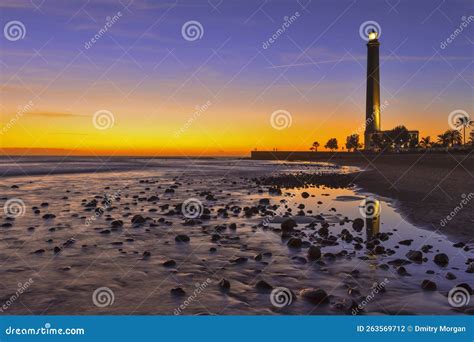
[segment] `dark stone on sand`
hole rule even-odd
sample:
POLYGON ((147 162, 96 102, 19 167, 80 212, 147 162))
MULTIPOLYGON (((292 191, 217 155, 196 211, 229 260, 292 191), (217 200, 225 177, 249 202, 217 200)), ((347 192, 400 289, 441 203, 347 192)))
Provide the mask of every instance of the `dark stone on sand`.
POLYGON ((438 266, 444 267, 448 265, 449 263, 449 258, 446 254, 442 253, 440 253, 436 255, 435 254, 434 261, 438 266))
POLYGON ((310 246, 308 250, 308 251, 307 255, 308 259, 312 261, 317 260, 321 258, 321 251, 319 247, 315 246, 310 246))
POLYGON ((281 227, 282 231, 286 232, 291 231, 292 231, 297 225, 296 221, 290 218, 285 220, 281 223, 281 227))
POLYGON ((232 223, 229 225, 229 229, 235 230, 237 227, 236 223, 232 223))
POLYGON ((57 246, 55 246, 53 250, 54 254, 56 254, 60 252, 61 250, 61 248, 57 246))
POLYGON ((297 263, 302 264, 306 264, 307 262, 306 258, 299 256, 295 256, 291 258, 293 259, 292 260, 297 263))
POLYGON ((262 198, 259 200, 259 204, 262 205, 266 206, 270 204, 270 200, 267 198, 262 198))
POLYGON ((43 207, 48 207, 49 205, 49 203, 45 202, 43 202, 43 204, 42 202, 40 206, 43 207))
POLYGON ((300 238, 296 238, 292 237, 293 238, 290 238, 287 244, 288 247, 293 248, 301 248, 302 246, 302 240, 300 238))
POLYGON ((39 249, 33 252, 35 254, 42 254, 46 251, 43 249, 39 249))
POLYGON ((100 234, 109 234, 112 232, 108 229, 105 229, 101 231, 100 230, 100 234))
POLYGON ((177 288, 172 288, 170 291, 171 294, 177 296, 183 296, 187 293, 180 287, 175 287, 177 288))
POLYGON ((172 267, 176 266, 176 262, 172 259, 168 260, 162 263, 164 264, 161 264, 165 267, 172 267))
POLYGON ((359 218, 357 218, 353 221, 352 228, 356 231, 361 231, 364 226, 364 222, 363 219, 359 218))
POLYGON ((471 295, 474 294, 472 287, 468 284, 466 283, 463 283, 459 284, 455 287, 458 287, 466 289, 471 295))
POLYGON ((4 223, 0 226, 4 228, 8 228, 12 227, 12 224, 8 222, 6 223, 4 223))
POLYGON ((237 257, 230 260, 231 263, 241 264, 244 263, 248 261, 248 258, 246 257, 237 257))
POLYGON ((315 305, 324 304, 329 302, 329 299, 327 294, 324 290, 317 288, 308 288, 300 291, 300 296, 315 305))
POLYGON ((394 259, 396 260, 389 261, 388 264, 396 266, 399 266, 411 264, 411 262, 405 259, 394 259))
POLYGON ((151 257, 151 253, 148 251, 144 251, 142 255, 143 259, 147 259, 151 257))
POLYGON ((465 244, 464 242, 460 242, 453 244, 453 247, 458 248, 462 248, 466 245, 465 244))
POLYGON ((474 273, 474 262, 471 262, 468 266, 466 270, 466 273, 474 273))
POLYGON ((401 266, 397 268, 397 271, 398 275, 403 276, 409 276, 412 274, 409 274, 405 267, 401 266))
POLYGON ((111 227, 115 228, 122 227, 123 225, 123 221, 121 220, 115 220, 111 222, 111 227))
POLYGON ((378 255, 386 253, 385 252, 385 248, 383 246, 379 245, 377 245, 374 249, 374 251, 373 249, 374 254, 378 255))
POLYGON ((308 192, 303 192, 302 191, 301 196, 306 199, 307 198, 310 196, 308 192))
POLYGON ((430 291, 435 291, 437 290, 437 286, 436 283, 430 280, 425 279, 424 281, 423 279, 421 286, 423 290, 430 291))
POLYGON ((131 220, 132 224, 144 224, 146 221, 146 219, 142 216, 138 214, 136 215, 134 215, 131 220))
POLYGON ((219 285, 220 289, 226 291, 230 289, 231 285, 229 281, 226 279, 224 278, 220 280, 219 285))
POLYGON ((446 277, 445 275, 446 279, 451 280, 453 280, 457 278, 453 273, 449 272, 447 272, 446 277))
POLYGON ((422 263, 423 259, 423 255, 422 252, 418 251, 410 250, 406 255, 406 257, 410 260, 418 263, 422 263))
POLYGON ((190 240, 189 236, 188 236, 185 234, 180 234, 175 237, 175 241, 178 242, 189 242, 190 240))
POLYGON ((256 285, 257 290, 266 292, 267 291, 271 291, 273 288, 273 286, 268 283, 267 282, 263 280, 259 280, 256 284, 255 287, 256 285))
POLYGON ((258 254, 254 257, 254 260, 259 261, 261 261, 263 257, 264 256, 260 253, 258 254))
POLYGON ((218 234, 213 234, 211 238, 211 241, 216 242, 220 240, 221 238, 222 237, 218 234))
POLYGON ((159 197, 157 196, 150 196, 147 200, 147 201, 152 202, 154 202, 159 200, 159 197))
POLYGON ((212 247, 208 250, 213 253, 217 251, 218 250, 214 247, 212 247))
POLYGON ((414 241, 411 239, 406 239, 408 240, 403 240, 399 242, 400 245, 404 245, 408 246, 412 244, 411 243, 414 241))
POLYGON ((43 219, 52 219, 56 217, 54 214, 48 214, 50 213, 43 215, 43 219))
POLYGON ((431 248, 432 250, 433 246, 431 245, 425 245, 421 247, 422 252, 427 253, 430 251, 431 248))
POLYGON ((165 193, 173 193, 176 191, 174 189, 170 188, 169 188, 165 190, 165 193))

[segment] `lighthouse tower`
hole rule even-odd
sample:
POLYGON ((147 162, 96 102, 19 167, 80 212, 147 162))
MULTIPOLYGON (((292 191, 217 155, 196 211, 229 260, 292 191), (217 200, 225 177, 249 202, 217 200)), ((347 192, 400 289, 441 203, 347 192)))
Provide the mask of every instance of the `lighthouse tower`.
POLYGON ((379 62, 379 48, 380 44, 378 40, 378 33, 373 30, 369 33, 369 40, 367 44, 367 77, 366 100, 366 111, 365 134, 365 149, 373 149, 372 137, 374 133, 380 132, 381 128, 380 119, 380 85, 379 62))

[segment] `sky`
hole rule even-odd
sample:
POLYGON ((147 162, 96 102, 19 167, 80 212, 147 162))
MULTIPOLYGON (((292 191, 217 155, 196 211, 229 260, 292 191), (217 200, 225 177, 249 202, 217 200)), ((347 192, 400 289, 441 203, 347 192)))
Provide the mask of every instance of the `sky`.
POLYGON ((0 4, 2 32, 0 39, 0 145, 2 153, 39 154, 142 155, 208 156, 212 155, 245 156, 252 150, 307 150, 315 140, 323 147, 329 138, 338 138, 340 148, 349 134, 358 133, 363 136, 365 115, 366 39, 363 28, 375 27, 380 33, 382 129, 389 129, 401 124, 435 140, 437 135, 449 128, 449 114, 454 111, 473 113, 474 2, 467 0, 354 0, 300 0, 296 1, 222 0, 180 0, 176 1, 110 0, 71 1, 47 0, 2 0, 0 4))

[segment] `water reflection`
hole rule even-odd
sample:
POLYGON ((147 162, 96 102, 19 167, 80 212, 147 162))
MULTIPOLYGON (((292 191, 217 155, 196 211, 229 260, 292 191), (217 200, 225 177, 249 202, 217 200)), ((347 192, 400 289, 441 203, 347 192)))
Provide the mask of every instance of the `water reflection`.
POLYGON ((366 221, 366 227, 367 241, 371 241, 375 235, 379 234, 380 228, 380 208, 381 210, 380 201, 374 198, 370 197, 365 200, 365 208, 364 206, 366 221))

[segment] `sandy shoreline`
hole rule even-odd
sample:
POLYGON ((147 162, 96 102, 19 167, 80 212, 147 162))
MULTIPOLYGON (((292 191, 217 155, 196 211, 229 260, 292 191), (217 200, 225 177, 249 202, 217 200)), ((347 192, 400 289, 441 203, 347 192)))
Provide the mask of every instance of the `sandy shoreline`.
POLYGON ((474 166, 474 155, 434 154, 427 153, 399 155, 364 155, 360 153, 347 154, 311 153, 311 161, 325 161, 348 166, 357 166, 366 171, 354 176, 354 182, 361 190, 397 200, 397 206, 403 216, 415 224, 448 236, 455 240, 471 240, 474 233, 474 166))

